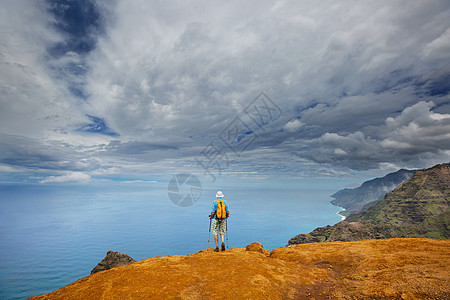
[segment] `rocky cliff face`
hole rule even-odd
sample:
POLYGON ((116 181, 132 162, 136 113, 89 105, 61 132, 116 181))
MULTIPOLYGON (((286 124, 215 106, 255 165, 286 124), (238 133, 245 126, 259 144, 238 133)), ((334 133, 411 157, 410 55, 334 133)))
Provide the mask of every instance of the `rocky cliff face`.
POLYGON ((332 226, 318 228, 308 234, 300 234, 290 239, 288 244, 293 244, 317 242, 346 241, 355 241, 363 239, 375 238, 377 239, 397 237, 422 237, 440 239, 450 239, 449 229, 450 219, 449 203, 450 199, 450 162, 422 171, 416 171, 414 175, 388 194, 380 201, 366 210, 349 216, 343 221, 332 226))
POLYGON ((288 241, 288 245, 322 242, 332 242, 336 241, 351 242, 366 239, 383 239, 396 237, 389 225, 383 224, 374 225, 367 222, 352 222, 342 221, 332 226, 328 225, 328 226, 316 228, 311 232, 307 234, 300 234, 292 238, 288 241))
POLYGON ((345 214, 343 211, 341 214, 349 215, 363 210, 369 207, 371 203, 381 200, 386 194, 413 175, 415 171, 403 169, 387 175, 383 177, 364 182, 360 187, 352 189, 344 189, 337 192, 330 197, 336 198, 330 203, 346 209, 345 214))
POLYGON ((246 248, 236 248, 217 253, 210 248, 191 255, 181 256, 155 257, 94 274, 49 294, 31 298, 34 299, 331 299, 450 299, 450 278, 447 268, 450 263, 450 241, 443 241, 424 239, 390 239, 386 240, 367 240, 350 243, 321 243, 298 245, 276 249, 269 253, 256 243, 246 248))
POLYGON ((109 250, 106 255, 104 259, 95 266, 91 272, 91 274, 93 274, 101 271, 108 270, 114 267, 121 265, 127 265, 135 262, 135 260, 126 254, 123 254, 109 250))

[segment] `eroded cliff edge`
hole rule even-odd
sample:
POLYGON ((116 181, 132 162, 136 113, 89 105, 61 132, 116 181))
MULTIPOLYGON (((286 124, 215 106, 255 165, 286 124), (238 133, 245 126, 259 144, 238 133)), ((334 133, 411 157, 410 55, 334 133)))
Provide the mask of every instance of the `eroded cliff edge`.
POLYGON ((128 265, 120 266, 82 278, 76 282, 49 294, 33 297, 32 299, 216 299, 314 299, 393 298, 414 299, 419 298, 450 299, 450 276, 447 269, 450 262, 450 241, 445 241, 426 239, 387 239, 385 240, 367 240, 345 243, 339 242, 296 245, 275 249, 270 253, 261 250, 257 245, 249 250, 245 248, 236 248, 218 253, 208 249, 191 255, 181 256, 154 257, 128 265))

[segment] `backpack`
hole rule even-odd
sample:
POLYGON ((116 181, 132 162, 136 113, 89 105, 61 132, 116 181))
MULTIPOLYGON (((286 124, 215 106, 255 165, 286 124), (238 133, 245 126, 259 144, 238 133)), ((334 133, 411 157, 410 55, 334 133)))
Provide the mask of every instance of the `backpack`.
POLYGON ((216 215, 218 219, 225 219, 226 217, 226 211, 224 202, 223 198, 220 202, 217 198, 218 205, 217 203, 217 206, 216 215))

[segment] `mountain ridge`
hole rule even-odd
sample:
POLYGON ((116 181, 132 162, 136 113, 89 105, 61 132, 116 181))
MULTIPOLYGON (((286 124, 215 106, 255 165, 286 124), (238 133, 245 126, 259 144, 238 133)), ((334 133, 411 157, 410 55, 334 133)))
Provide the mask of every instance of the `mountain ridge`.
POLYGON ((416 170, 410 170, 402 169, 388 174, 383 177, 373 179, 366 181, 356 188, 350 189, 343 189, 330 196, 336 199, 331 201, 332 204, 346 209, 338 214, 345 216, 364 210, 372 205, 370 204, 382 199, 386 193, 390 192, 393 190, 400 184, 411 177, 416 170))
POLYGON ((449 227, 450 219, 449 203, 450 199, 450 163, 444 163, 425 170, 416 171, 411 177, 385 196, 384 198, 365 210, 351 215, 344 220, 332 226, 319 227, 307 234, 300 234, 288 240, 288 245, 319 242, 346 241, 357 241, 363 239, 380 239, 400 237, 432 238, 437 239, 450 239, 449 227))

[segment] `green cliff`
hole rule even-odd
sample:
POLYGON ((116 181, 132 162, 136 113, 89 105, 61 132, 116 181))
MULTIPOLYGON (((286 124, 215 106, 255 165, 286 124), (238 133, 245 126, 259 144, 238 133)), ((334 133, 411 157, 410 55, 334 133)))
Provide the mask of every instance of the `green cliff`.
POLYGON ((402 169, 396 172, 388 174, 381 178, 376 178, 365 182, 359 187, 351 189, 344 189, 339 191, 332 195, 334 199, 331 203, 337 206, 345 208, 345 211, 339 213, 346 216, 362 211, 373 205, 384 197, 387 193, 392 191, 393 189, 413 175, 415 171, 402 169))
POLYGON ((389 193, 383 199, 364 211, 348 216, 345 221, 340 222, 332 226, 328 226, 315 229, 311 233, 298 235, 289 240, 288 244, 299 244, 315 242, 348 241, 354 241, 373 238, 378 239, 398 237, 419 237, 439 239, 449 239, 450 235, 449 231, 450 215, 449 207, 450 193, 450 163, 437 165, 427 170, 415 172, 413 176, 389 193))

